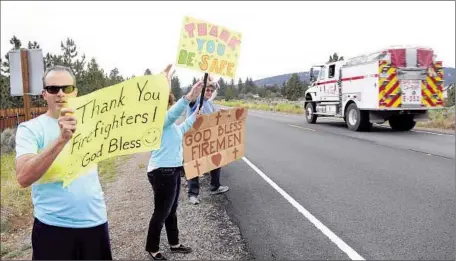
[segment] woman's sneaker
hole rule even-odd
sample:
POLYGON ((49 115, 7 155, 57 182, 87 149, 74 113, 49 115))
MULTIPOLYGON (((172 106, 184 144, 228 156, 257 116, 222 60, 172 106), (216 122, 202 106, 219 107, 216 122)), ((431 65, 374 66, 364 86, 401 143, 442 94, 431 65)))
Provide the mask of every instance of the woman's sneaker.
POLYGON ((227 186, 219 186, 219 188, 217 190, 213 191, 210 192, 211 195, 219 194, 227 192, 229 189, 229 187, 227 186))
POLYGON ((153 253, 149 252, 148 252, 150 256, 151 256, 153 260, 168 260, 160 253, 162 252, 157 253, 155 256, 151 254, 153 253))
POLYGON ((189 198, 189 202, 194 205, 198 204, 200 203, 197 197, 193 196, 190 196, 189 198))
POLYGON ((181 244, 180 245, 179 247, 170 247, 170 250, 175 253, 178 253, 187 254, 192 252, 192 249, 189 247, 185 246, 181 244))

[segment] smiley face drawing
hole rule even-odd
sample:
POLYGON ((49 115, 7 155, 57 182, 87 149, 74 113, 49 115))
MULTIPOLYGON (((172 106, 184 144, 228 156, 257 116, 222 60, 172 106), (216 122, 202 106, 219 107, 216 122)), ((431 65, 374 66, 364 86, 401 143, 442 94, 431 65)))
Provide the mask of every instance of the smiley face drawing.
POLYGON ((148 147, 151 147, 157 144, 158 143, 161 136, 161 131, 157 128, 149 128, 144 134, 142 138, 143 144, 148 147))

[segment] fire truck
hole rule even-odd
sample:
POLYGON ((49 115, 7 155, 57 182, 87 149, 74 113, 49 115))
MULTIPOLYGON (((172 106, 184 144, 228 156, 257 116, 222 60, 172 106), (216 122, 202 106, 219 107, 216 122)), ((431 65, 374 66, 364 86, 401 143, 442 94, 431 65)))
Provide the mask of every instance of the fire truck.
POLYGON ((374 123, 381 124, 388 121, 391 128, 398 131, 408 131, 414 128, 417 121, 427 119, 428 111, 434 109, 439 109, 443 107, 443 69, 441 61, 436 61, 436 56, 433 49, 425 47, 392 47, 351 58, 344 61, 338 61, 312 66, 310 73, 310 85, 305 94, 305 116, 308 123, 315 124, 318 117, 334 117, 343 118, 348 128, 353 131, 369 131, 374 123))

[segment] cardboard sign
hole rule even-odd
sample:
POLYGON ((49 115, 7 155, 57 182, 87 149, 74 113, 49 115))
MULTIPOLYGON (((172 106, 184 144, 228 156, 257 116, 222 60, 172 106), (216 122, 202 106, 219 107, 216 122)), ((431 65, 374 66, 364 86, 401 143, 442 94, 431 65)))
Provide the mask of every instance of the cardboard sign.
POLYGON ((68 107, 75 110, 74 116, 77 120, 77 128, 72 138, 59 156, 59 161, 55 162, 55 166, 51 166, 50 172, 45 174, 42 181, 51 180, 64 180, 64 188, 78 177, 93 168, 99 162, 112 157, 144 152, 159 149, 161 144, 161 139, 164 120, 168 105, 169 87, 167 78, 162 74, 137 77, 112 86, 101 89, 86 95, 68 100, 68 107), (56 177, 52 175, 61 175, 56 177))
POLYGON ((219 75, 228 78, 235 78, 238 62, 242 37, 241 33, 233 31, 227 28, 190 17, 184 17, 178 48, 178 52, 176 66, 187 68, 201 72, 219 75))
POLYGON ((184 167, 187 180, 202 175, 212 170, 226 165, 239 159, 244 156, 245 134, 245 122, 247 114, 247 108, 234 108, 229 110, 219 111, 211 114, 199 116, 189 131, 185 134, 183 143, 184 159, 184 167))

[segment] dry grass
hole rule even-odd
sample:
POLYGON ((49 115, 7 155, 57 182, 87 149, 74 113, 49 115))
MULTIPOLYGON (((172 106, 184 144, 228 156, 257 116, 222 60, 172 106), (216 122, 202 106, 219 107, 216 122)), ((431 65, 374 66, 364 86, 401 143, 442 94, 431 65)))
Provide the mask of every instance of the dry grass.
POLYGON ((429 120, 424 122, 418 122, 417 126, 419 127, 432 128, 438 129, 453 130, 455 129, 455 107, 453 106, 454 107, 450 107, 439 110, 433 110, 429 112, 429 120))
POLYGON ((241 100, 227 101, 223 100, 221 101, 215 101, 216 104, 232 107, 245 107, 251 109, 266 111, 272 111, 288 113, 299 114, 303 114, 304 110, 302 105, 291 103, 275 103, 257 102, 239 101, 241 100))
POLYGON ((2 150, 1 161, 1 226, 1 259, 10 259, 20 255, 21 252, 28 249, 16 243, 18 239, 16 235, 17 232, 31 224, 33 209, 30 195, 31 191, 30 187, 25 189, 20 187, 16 180, 15 173, 15 154, 11 152, 4 153, 2 150))
POLYGON ((8 232, 15 228, 14 223, 9 221, 13 218, 17 219, 25 215, 31 214, 32 204, 30 196, 30 188, 25 189, 20 187, 16 180, 15 167, 15 154, 11 153, 2 153, 1 162, 1 187, 2 185, 1 194, 1 232, 8 232))

